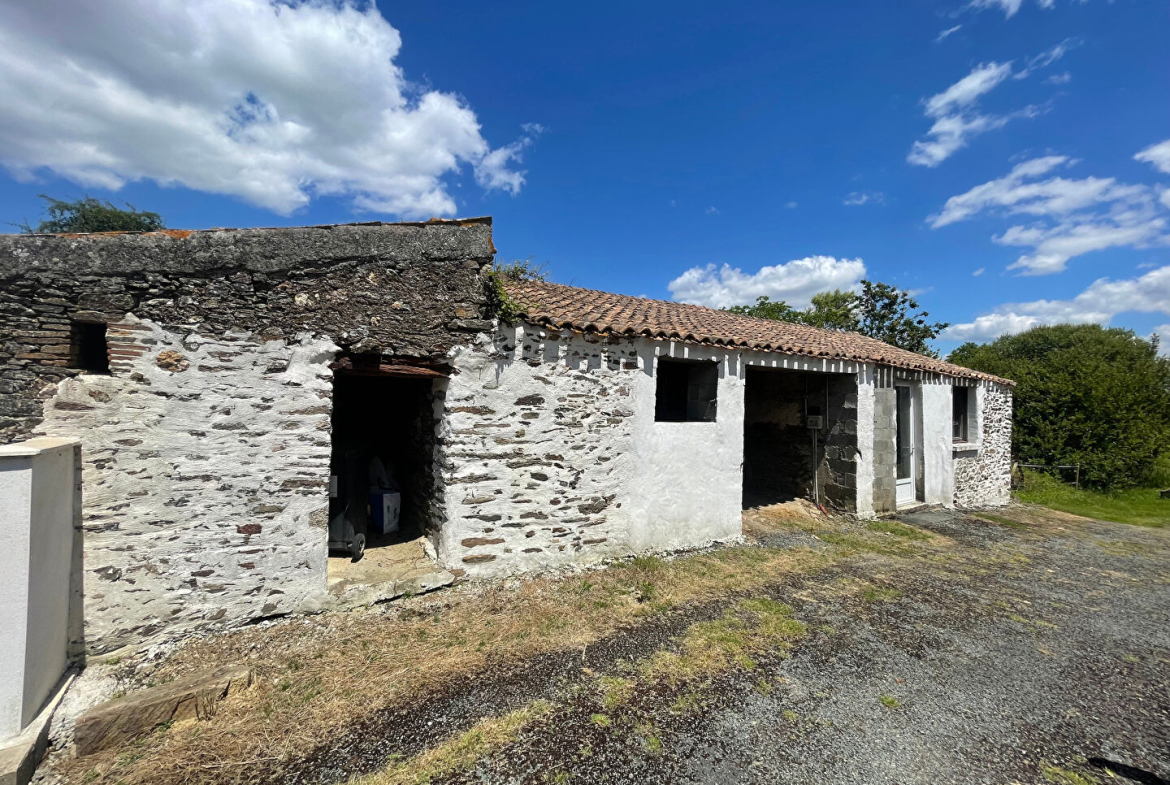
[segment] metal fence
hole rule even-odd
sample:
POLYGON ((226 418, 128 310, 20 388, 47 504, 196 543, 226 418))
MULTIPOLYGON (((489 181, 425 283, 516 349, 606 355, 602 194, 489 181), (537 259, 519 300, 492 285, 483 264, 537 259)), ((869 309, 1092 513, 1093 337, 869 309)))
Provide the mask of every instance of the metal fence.
POLYGON ((1027 469, 1047 472, 1064 483, 1070 485, 1079 490, 1082 464, 1064 465, 1052 465, 1025 463, 1018 463, 1019 471, 1019 484, 1022 485, 1023 481, 1022 470, 1027 469), (1067 479, 1071 476, 1072 480, 1067 479))

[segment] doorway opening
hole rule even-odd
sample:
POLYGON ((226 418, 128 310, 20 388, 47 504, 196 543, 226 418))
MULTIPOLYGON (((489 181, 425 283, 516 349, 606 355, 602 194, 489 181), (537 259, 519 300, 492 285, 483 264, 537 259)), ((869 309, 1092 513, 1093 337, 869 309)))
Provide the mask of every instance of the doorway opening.
POLYGON ((334 378, 329 523, 329 546, 331 555, 347 554, 356 563, 367 551, 414 540, 428 533, 434 489, 435 427, 433 409, 433 387, 437 373, 392 373, 356 370, 337 368, 334 378))
POLYGON ((743 492, 742 505, 744 509, 783 503, 802 498, 839 509, 852 510, 856 508, 856 376, 849 374, 833 374, 747 366, 745 378, 743 492))

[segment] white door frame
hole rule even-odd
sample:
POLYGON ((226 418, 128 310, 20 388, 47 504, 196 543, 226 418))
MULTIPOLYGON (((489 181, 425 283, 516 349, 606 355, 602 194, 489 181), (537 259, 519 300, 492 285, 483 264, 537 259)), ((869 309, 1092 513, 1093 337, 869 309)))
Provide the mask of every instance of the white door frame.
POLYGON ((895 382, 895 453, 896 503, 898 507, 913 505, 918 502, 917 481, 919 457, 917 448, 919 421, 913 386, 909 383, 895 382))

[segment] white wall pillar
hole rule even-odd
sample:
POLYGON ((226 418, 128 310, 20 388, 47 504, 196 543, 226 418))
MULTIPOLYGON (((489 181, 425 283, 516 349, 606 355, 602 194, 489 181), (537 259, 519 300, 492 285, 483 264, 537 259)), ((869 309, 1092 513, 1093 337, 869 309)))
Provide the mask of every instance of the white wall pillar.
POLYGON ((874 427, 875 403, 875 367, 867 364, 857 371, 857 444, 856 463, 857 515, 863 519, 875 517, 873 492, 875 467, 874 456, 875 431, 874 427))
POLYGON ((61 678, 81 638, 80 441, 68 438, 37 438, 22 443, 0 446, 0 740, 16 735, 35 718, 61 678))

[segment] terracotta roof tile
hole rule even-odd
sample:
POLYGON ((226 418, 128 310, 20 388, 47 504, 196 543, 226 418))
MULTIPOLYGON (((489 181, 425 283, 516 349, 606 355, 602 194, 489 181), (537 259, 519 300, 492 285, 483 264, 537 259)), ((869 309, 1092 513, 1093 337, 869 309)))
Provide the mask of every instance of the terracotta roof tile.
POLYGON ((504 286, 521 307, 521 315, 527 322, 556 328, 619 336, 643 336, 656 339, 803 356, 859 361, 1013 385, 1011 381, 904 350, 860 334, 816 328, 790 323, 744 316, 695 305, 627 296, 545 282, 508 280, 504 286))

